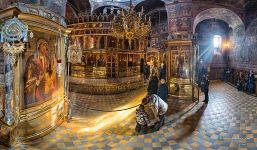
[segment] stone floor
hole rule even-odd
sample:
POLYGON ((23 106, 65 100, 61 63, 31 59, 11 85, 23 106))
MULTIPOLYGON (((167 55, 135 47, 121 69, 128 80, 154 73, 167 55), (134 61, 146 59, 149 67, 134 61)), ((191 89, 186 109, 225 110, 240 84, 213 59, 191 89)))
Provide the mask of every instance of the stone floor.
POLYGON ((257 150, 257 98, 238 91, 226 83, 218 82, 212 82, 210 89, 210 100, 208 105, 205 105, 201 102, 182 106, 187 106, 183 111, 175 113, 169 116, 164 127, 159 131, 142 135, 135 134, 133 130, 135 126, 134 121, 135 108, 124 111, 110 112, 104 112, 94 111, 87 108, 110 110, 116 110, 126 108, 138 104, 145 93, 145 89, 142 89, 121 95, 102 97, 95 97, 88 95, 71 94, 76 100, 73 109, 73 117, 71 123, 64 123, 53 132, 42 139, 28 143, 22 143, 16 146, 17 149, 48 149, 46 150, 55 149, 119 149, 123 150, 132 149, 191 149, 195 150, 198 149, 202 150, 209 149, 248 149, 257 150), (91 100, 90 104, 94 103, 94 105, 90 105, 82 99, 91 100), (113 104, 105 106, 104 102, 113 104))

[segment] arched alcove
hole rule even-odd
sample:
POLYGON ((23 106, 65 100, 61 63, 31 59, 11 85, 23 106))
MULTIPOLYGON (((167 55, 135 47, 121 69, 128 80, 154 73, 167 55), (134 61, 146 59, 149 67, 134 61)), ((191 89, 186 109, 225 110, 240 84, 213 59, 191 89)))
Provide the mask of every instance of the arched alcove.
POLYGON ((196 27, 199 23, 203 21, 203 20, 212 19, 222 20, 227 23, 232 30, 232 31, 230 34, 230 54, 229 54, 231 58, 230 57, 231 62, 229 63, 233 65, 231 67, 235 66, 232 64, 237 61, 239 61, 239 56, 245 51, 242 43, 244 43, 245 37, 245 26, 241 18, 234 12, 228 9, 224 8, 211 8, 200 12, 201 13, 198 13, 194 19, 193 24, 193 33, 195 33, 196 27))
POLYGON ((193 28, 193 33, 195 33, 195 31, 197 24, 204 20, 209 19, 217 19, 222 20, 229 24, 230 27, 234 30, 236 30, 238 28, 243 28, 245 27, 243 22, 241 18, 234 12, 228 9, 224 8, 212 8, 205 10, 197 14, 195 18, 194 17, 193 28))

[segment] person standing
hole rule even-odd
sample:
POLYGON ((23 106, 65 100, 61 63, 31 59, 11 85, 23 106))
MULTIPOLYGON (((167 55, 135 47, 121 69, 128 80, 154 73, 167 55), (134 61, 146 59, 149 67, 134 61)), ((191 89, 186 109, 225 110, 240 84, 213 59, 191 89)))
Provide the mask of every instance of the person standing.
POLYGON ((251 94, 253 94, 255 89, 255 79, 254 74, 252 70, 250 70, 250 72, 248 76, 248 92, 251 94))
POLYGON ((148 70, 147 72, 148 67, 147 69, 147 64, 148 63, 144 62, 144 68, 143 66, 144 70, 143 71, 144 75, 144 79, 147 80, 148 79, 147 74, 148 70))
POLYGON ((159 75, 159 70, 157 66, 157 63, 154 62, 153 68, 152 68, 150 73, 150 77, 155 75, 158 79, 159 75))
POLYGON ((205 98, 203 102, 208 103, 209 99, 208 93, 209 91, 209 82, 208 75, 206 75, 203 82, 204 82, 203 85, 203 87, 205 98))
POLYGON ((157 94, 158 86, 158 79, 156 75, 152 75, 154 76, 151 76, 151 78, 149 82, 147 90, 148 94, 148 95, 157 94))
POLYGON ((163 63, 162 62, 160 70, 159 79, 166 79, 166 65, 163 63))
POLYGON ((159 97, 167 103, 168 93, 168 87, 166 83, 165 79, 161 79, 161 83, 158 89, 157 94, 159 97))
POLYGON ((150 73, 150 64, 149 66, 146 62, 146 78, 149 79, 150 73))

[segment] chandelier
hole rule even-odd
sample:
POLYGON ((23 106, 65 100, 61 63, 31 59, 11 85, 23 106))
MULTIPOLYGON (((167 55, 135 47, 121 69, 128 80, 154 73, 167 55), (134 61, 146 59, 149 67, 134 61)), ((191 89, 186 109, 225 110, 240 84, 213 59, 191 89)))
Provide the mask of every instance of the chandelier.
POLYGON ((150 17, 147 19, 143 12, 143 6, 141 12, 137 12, 134 10, 134 6, 131 4, 131 0, 130 1, 130 7, 124 13, 123 8, 121 12, 118 11, 116 16, 115 14, 111 20, 111 26, 113 31, 113 35, 118 38, 123 38, 128 39, 129 43, 130 46, 131 44, 131 40, 134 39, 143 39, 149 36, 151 29, 151 22, 150 17))

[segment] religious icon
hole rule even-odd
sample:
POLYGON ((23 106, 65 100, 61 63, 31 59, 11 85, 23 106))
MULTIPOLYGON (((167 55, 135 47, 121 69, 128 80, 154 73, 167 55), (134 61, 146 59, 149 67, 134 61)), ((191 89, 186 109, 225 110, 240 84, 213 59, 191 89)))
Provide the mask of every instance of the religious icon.
POLYGON ((169 24, 170 28, 170 31, 173 32, 177 31, 177 19, 175 18, 173 19, 171 19, 169 24))
POLYGON ((182 17, 184 18, 181 18, 181 30, 187 30, 188 26, 187 18, 186 17, 182 17))
POLYGON ((181 77, 183 73, 184 58, 183 56, 179 55, 176 57, 176 64, 177 72, 176 73, 178 77, 181 77))
POLYGON ((24 80, 25 86, 24 91, 24 103, 25 107, 27 107, 32 104, 39 102, 43 102, 45 101, 52 96, 57 89, 56 67, 56 63, 55 54, 50 54, 49 50, 48 49, 48 44, 45 39, 39 39, 37 43, 37 48, 34 53, 33 55, 29 56, 26 63, 25 70, 25 75, 24 80))
POLYGON ((103 56, 104 55, 100 55, 99 59, 97 61, 97 66, 100 67, 104 67, 105 65, 105 60, 103 56))

